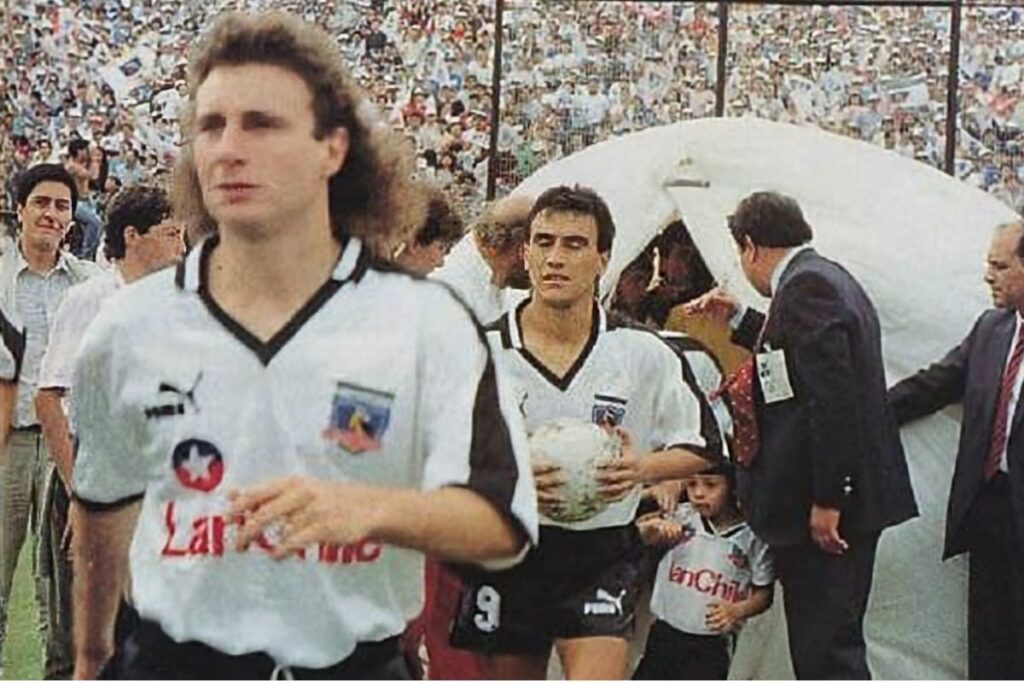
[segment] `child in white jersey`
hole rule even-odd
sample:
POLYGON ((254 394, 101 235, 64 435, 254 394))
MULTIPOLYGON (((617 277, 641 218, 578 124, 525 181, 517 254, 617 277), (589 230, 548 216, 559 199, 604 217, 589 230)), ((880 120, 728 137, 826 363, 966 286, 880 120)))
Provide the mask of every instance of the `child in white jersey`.
POLYGON ((656 513, 640 518, 637 525, 645 544, 667 546, 668 550, 658 566, 651 601, 651 611, 657 619, 651 628, 643 657, 634 676, 635 680, 671 680, 726 679, 732 648, 732 635, 747 618, 763 612, 771 605, 773 576, 767 545, 753 534, 736 506, 734 491, 734 473, 731 463, 724 462, 713 469, 685 480, 687 501, 667 515, 656 513))

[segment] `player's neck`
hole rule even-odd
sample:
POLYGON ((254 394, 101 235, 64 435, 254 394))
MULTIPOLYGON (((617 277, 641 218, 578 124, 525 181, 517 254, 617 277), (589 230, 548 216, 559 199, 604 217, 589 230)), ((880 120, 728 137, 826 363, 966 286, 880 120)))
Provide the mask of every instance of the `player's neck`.
POLYGON ((583 344, 590 335, 594 310, 593 299, 582 299, 565 308, 551 306, 534 296, 523 311, 522 322, 525 333, 532 337, 565 344, 583 344))
POLYGON ((209 260, 208 285, 211 296, 225 311, 259 338, 269 339, 308 302, 330 277, 339 259, 341 248, 327 227, 314 230, 279 231, 265 239, 248 239, 243 235, 222 229, 220 243, 209 260))
POLYGON ((735 507, 731 506, 727 506, 710 518, 715 528, 720 530, 732 527, 743 521, 743 517, 735 507))

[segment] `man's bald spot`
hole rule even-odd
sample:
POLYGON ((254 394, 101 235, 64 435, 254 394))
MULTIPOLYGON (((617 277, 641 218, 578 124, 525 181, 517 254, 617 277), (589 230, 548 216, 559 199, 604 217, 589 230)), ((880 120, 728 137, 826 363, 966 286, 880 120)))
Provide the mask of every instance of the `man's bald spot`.
POLYGON ((1016 219, 1018 220, 1013 220, 1000 224, 996 229, 996 234, 1007 230, 1014 229, 1024 232, 1024 219, 1016 219))
POLYGON ((476 222, 473 229, 478 245, 501 251, 520 246, 525 241, 526 223, 535 200, 532 196, 514 195, 495 201, 486 208, 476 222))
POLYGON ((1013 250, 1019 260, 1024 262, 1024 219, 1018 219, 1009 221, 998 225, 993 233, 992 240, 990 244, 990 250, 993 249, 998 241, 1012 239, 1016 242, 1013 250))
POLYGON ((499 200, 493 204, 489 213, 491 220, 510 226, 525 225, 526 220, 535 202, 535 198, 531 196, 519 195, 512 195, 499 200))

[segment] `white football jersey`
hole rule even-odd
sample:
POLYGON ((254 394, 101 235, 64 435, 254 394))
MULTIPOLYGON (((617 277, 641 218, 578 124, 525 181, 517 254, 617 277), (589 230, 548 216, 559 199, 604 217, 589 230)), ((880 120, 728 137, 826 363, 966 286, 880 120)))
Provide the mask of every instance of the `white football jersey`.
MULTIPOLYGON (((493 346, 501 346, 501 364, 510 377, 516 402, 524 416, 528 433, 558 418, 573 418, 622 427, 628 432, 638 454, 681 446, 702 454, 708 442, 702 430, 717 429, 711 418, 704 422, 696 392, 685 380, 680 358, 653 332, 608 322, 607 314, 596 303, 590 337, 577 360, 564 377, 557 377, 524 347, 519 318, 527 300, 501 318, 487 330, 493 346)), ((625 525, 633 521, 640 499, 638 488, 622 500, 612 504, 591 518, 580 522, 563 523, 541 516, 541 523, 576 530, 586 530, 625 525)))
POLYGON ((398 635, 422 607, 423 559, 419 553, 366 540, 343 546, 319 543, 279 562, 269 556, 276 535, 268 532, 244 552, 236 552, 233 543, 238 520, 227 515, 229 491, 291 474, 395 488, 465 487, 485 497, 535 543, 537 531, 536 503, 521 420, 472 315, 441 285, 376 268, 358 240, 350 239, 332 277, 269 342, 262 342, 238 324, 209 296, 207 270, 216 237, 194 250, 177 269, 157 273, 122 289, 108 300, 86 334, 75 368, 72 422, 78 444, 74 475, 75 495, 88 507, 108 506, 142 498, 140 518, 130 549, 134 604, 140 613, 178 641, 197 640, 229 654, 265 652, 283 666, 323 667, 345 659, 357 645, 398 635))
POLYGON ((704 623, 709 605, 719 602, 737 602, 749 598, 752 587, 770 586, 774 579, 770 555, 766 544, 756 537, 744 521, 726 529, 718 530, 687 503, 676 508, 675 519, 684 527, 680 542, 668 551, 658 566, 651 602, 651 613, 682 632, 700 635, 714 634, 704 623))

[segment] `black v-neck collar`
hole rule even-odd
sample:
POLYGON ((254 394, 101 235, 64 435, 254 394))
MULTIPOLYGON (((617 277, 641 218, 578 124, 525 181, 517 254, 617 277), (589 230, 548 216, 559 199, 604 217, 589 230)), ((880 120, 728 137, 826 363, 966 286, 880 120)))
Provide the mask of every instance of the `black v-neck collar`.
POLYGON ((522 312, 531 300, 527 297, 514 311, 509 314, 509 334, 511 338, 513 347, 517 349, 521 356, 532 366, 552 385, 564 392, 570 387, 577 374, 582 370, 606 324, 603 311, 595 300, 592 317, 590 334, 586 343, 573 363, 564 376, 560 377, 551 370, 538 358, 527 349, 522 332, 521 321, 522 312))
POLYGON ((741 520, 721 530, 717 529, 709 519, 702 516, 699 516, 706 532, 712 535, 722 538, 728 538, 738 533, 746 523, 741 520))
POLYGON ((176 282, 180 288, 194 291, 214 318, 234 337, 253 352, 264 366, 268 365, 275 356, 330 299, 348 281, 358 282, 368 267, 367 253, 358 240, 351 238, 343 245, 342 253, 331 277, 323 283, 306 303, 265 343, 226 312, 211 295, 209 288, 209 261, 219 241, 217 234, 207 239, 179 265, 176 282))

